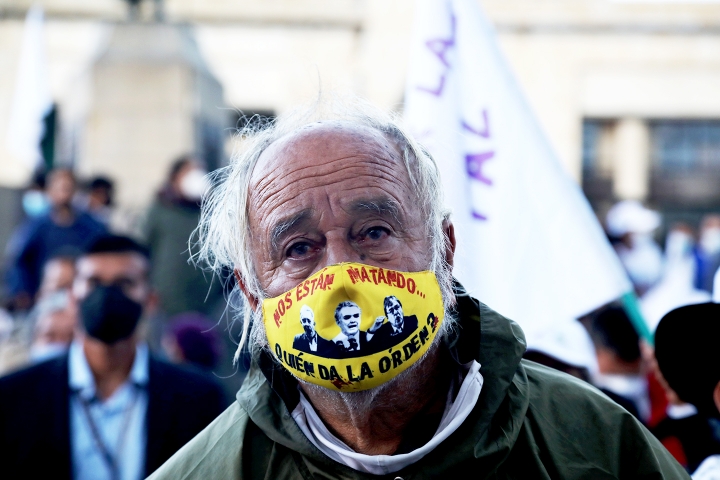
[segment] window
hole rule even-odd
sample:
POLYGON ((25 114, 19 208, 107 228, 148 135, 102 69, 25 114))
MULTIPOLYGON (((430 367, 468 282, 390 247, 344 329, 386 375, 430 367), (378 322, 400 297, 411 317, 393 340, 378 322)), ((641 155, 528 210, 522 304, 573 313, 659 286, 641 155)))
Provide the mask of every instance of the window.
POLYGON ((651 159, 652 167, 657 173, 678 174, 698 172, 720 171, 720 120, 662 120, 650 122, 651 136, 651 159))
POLYGON ((613 122, 605 119, 586 119, 583 121, 582 140, 582 167, 584 176, 608 178, 612 175, 612 157, 613 151, 612 136, 613 122))
POLYGON ((650 165, 651 169, 650 192, 650 200, 662 208, 709 209, 717 209, 720 204, 720 131, 720 120, 678 120, 655 120, 649 122, 650 132, 650 165))
POLYGON ((613 122, 605 119, 584 119, 582 133, 582 187, 586 196, 595 209, 599 208, 612 201, 612 132, 613 122))
POLYGON ((583 172, 591 173, 599 163, 600 145, 602 126, 601 122, 593 120, 586 120, 583 122, 582 139, 582 166, 583 172))

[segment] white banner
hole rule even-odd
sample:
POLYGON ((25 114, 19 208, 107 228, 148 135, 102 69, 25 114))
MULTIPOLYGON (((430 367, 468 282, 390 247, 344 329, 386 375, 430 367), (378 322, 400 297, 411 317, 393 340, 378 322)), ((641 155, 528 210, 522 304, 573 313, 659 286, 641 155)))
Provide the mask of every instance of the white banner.
POLYGON ((482 13, 476 0, 419 0, 405 100, 405 122, 416 137, 433 155, 441 169, 446 203, 452 210, 458 243, 454 273, 471 294, 501 313, 517 321, 526 329, 542 328, 547 325, 577 318, 633 289, 616 255, 579 187, 563 169, 525 101, 520 89, 500 51, 493 29, 482 13))
POLYGON ((6 142, 8 150, 31 168, 35 168, 43 160, 40 145, 45 129, 43 121, 52 108, 52 100, 49 87, 44 30, 44 14, 41 6, 34 4, 27 12, 24 28, 13 100, 8 127, 6 142))

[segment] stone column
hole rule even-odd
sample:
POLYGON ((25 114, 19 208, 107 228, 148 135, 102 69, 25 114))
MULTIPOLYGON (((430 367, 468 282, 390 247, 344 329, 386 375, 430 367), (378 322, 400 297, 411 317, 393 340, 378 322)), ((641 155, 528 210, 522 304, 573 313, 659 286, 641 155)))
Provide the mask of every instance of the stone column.
POLYGON ((644 120, 637 118, 622 118, 617 123, 614 130, 613 192, 619 200, 632 199, 644 201, 649 194, 650 172, 650 142, 648 125, 644 120))
POLYGON ((80 174, 84 176, 99 174, 108 175, 116 181, 118 205, 125 210, 142 211, 150 202, 165 178, 171 162, 180 154, 193 153, 205 160, 211 169, 222 163, 223 131, 229 126, 228 111, 224 107, 222 87, 209 71, 202 58, 189 26, 158 23, 129 22, 116 25, 106 50, 94 64, 92 74, 92 98, 79 154, 76 163, 80 174))

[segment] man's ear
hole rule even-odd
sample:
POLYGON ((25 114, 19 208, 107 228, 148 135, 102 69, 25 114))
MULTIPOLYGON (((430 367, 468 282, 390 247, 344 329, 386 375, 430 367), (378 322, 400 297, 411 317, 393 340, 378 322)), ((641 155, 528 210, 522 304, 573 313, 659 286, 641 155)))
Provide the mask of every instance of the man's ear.
POLYGON ((256 296, 250 294, 245 284, 242 279, 242 277, 237 269, 234 269, 233 272, 237 282, 238 286, 243 293, 246 299, 254 312, 257 309, 259 302, 256 296))
POLYGON ((443 222, 442 227, 444 235, 445 247, 445 259, 448 265, 452 267, 454 266, 454 255, 456 247, 456 241, 453 223, 447 217, 443 222))
POLYGON ((715 387, 713 393, 713 397, 714 403, 718 411, 720 411, 720 382, 718 382, 715 387))

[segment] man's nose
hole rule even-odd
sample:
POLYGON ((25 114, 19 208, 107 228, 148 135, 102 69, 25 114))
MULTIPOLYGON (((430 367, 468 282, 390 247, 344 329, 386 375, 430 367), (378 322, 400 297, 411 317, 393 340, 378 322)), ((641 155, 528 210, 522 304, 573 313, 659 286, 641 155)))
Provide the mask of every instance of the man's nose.
POLYGON ((347 238, 342 238, 337 237, 333 238, 328 238, 326 246, 326 265, 332 265, 345 262, 361 262, 362 260, 360 252, 356 250, 347 238))

